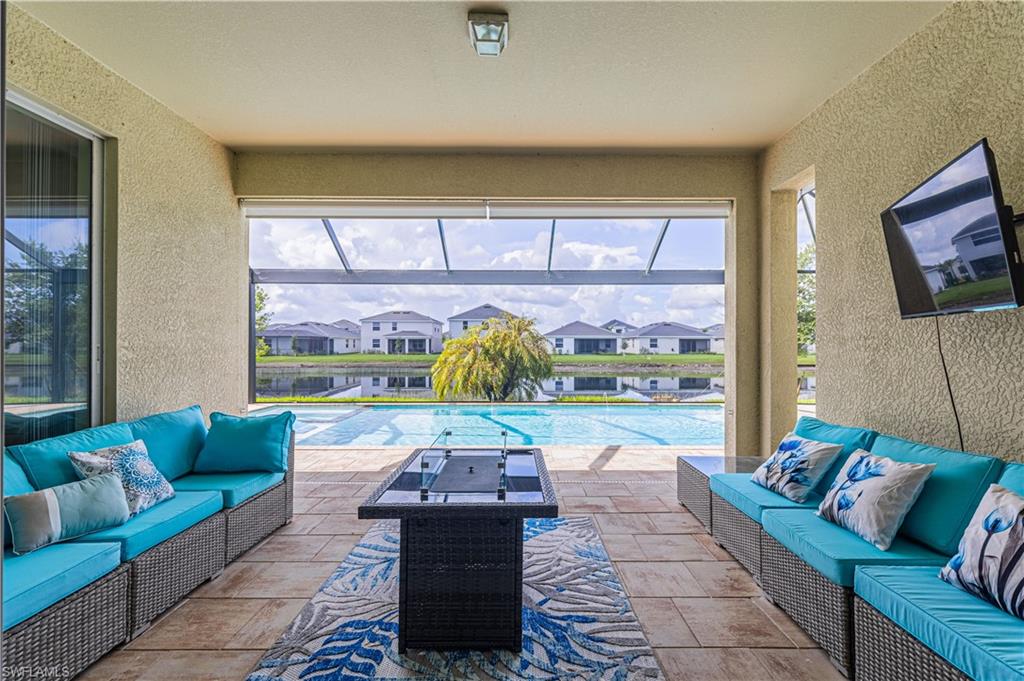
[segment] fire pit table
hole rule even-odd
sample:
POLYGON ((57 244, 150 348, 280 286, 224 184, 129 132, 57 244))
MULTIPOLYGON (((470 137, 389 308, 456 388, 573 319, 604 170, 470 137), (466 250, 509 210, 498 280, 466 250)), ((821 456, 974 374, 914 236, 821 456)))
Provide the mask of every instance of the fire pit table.
POLYGON ((540 449, 479 448, 453 448, 441 445, 415 450, 358 508, 359 519, 399 519, 401 523, 400 552, 399 653, 411 649, 521 649, 522 631, 523 518, 554 517, 559 513, 554 492, 540 449))

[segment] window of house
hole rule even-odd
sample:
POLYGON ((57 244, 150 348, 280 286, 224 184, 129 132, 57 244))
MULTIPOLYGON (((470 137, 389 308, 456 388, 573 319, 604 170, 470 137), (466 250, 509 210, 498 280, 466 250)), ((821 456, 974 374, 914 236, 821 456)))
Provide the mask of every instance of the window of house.
POLYGON ((649 347, 652 349, 657 349, 658 347, 658 340, 657 338, 654 338, 650 339, 649 347))
POLYGON ((563 380, 556 380, 554 386, 555 391, 556 391, 560 392, 564 390, 564 384, 563 380))
POLYGON ((563 338, 557 338, 555 339, 555 343, 554 345, 556 349, 562 349, 563 347, 563 338))
POLYGON ((9 95, 7 103, 5 252, 4 257, 4 404, 5 444, 12 445, 60 435, 99 423, 100 362, 96 361, 100 340, 100 266, 102 141, 99 137, 19 96, 9 95))
POLYGON ((657 390, 658 388, 658 380, 656 379, 650 379, 649 382, 649 389, 652 390, 657 390))
POLYGON ((379 387, 381 383, 381 381, 380 377, 372 377, 371 382, 373 387, 379 387))
POLYGON ((381 348, 381 344, 380 339, 373 339, 372 342, 372 348, 377 349, 381 348))
POLYGON ((397 331, 398 329, 398 323, 396 322, 392 322, 391 325, 391 330, 393 331, 397 331))
POLYGON ((373 322, 372 321, 371 326, 372 331, 380 331, 380 323, 378 322, 373 322))
POLYGON ((813 404, 815 397, 816 355, 816 240, 815 187, 811 185, 798 192, 797 213, 797 328, 798 363, 798 398, 800 402, 813 404))
POLYGON ((463 330, 467 330, 469 327, 469 322, 467 321, 463 321, 462 324, 462 328, 463 330))

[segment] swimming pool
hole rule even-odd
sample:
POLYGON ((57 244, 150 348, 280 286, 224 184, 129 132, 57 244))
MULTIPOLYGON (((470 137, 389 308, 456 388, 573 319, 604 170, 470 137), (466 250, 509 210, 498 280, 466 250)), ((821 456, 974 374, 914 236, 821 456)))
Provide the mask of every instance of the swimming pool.
POLYGON ((445 429, 453 432, 447 443, 454 445, 499 445, 502 441, 501 430, 507 431, 509 445, 648 445, 722 446, 724 439, 723 408, 717 405, 390 405, 297 405, 286 407, 266 407, 252 413, 259 416, 289 410, 296 414, 296 442, 302 446, 427 446, 445 429))

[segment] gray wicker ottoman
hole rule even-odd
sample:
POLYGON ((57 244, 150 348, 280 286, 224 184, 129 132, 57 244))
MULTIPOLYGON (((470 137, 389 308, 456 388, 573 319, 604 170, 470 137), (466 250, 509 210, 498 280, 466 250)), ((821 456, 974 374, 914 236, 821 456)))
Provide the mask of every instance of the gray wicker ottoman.
POLYGON ((953 666, 858 596, 854 596, 854 616, 856 673, 857 681, 889 681, 896 679, 903 681, 968 681, 969 677, 953 666))
POLYGON ((694 455, 679 455, 677 459, 677 496, 679 503, 688 509, 704 526, 710 533, 712 529, 712 510, 709 487, 709 477, 715 473, 732 472, 752 472, 762 463, 761 459, 754 457, 727 457, 719 455, 704 456, 694 455))
POLYGON ((540 450, 436 449, 417 449, 359 507, 359 519, 397 518, 401 520, 398 651, 403 653, 408 649, 522 649, 523 518, 556 517, 559 510, 540 450))

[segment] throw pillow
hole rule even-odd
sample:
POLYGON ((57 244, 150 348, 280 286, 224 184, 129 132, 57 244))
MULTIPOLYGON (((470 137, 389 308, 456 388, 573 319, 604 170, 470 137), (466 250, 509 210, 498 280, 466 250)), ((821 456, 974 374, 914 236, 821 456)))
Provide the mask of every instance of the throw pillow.
POLYGON ((843 449, 843 445, 816 441, 798 436, 791 432, 783 438, 777 449, 752 475, 753 482, 796 502, 801 503, 805 501, 814 487, 827 472, 835 459, 843 449))
POLYGON ((223 473, 261 471, 280 473, 287 471, 288 456, 295 415, 289 412, 265 416, 240 417, 214 412, 211 416, 211 424, 206 441, 196 460, 193 470, 198 473, 223 473))
POLYGON ((940 578, 954 586, 985 600, 1019 618, 1024 619, 1024 497, 996 484, 992 484, 982 499, 960 542, 958 552, 940 572, 940 578))
POLYGON ((849 457, 819 506, 818 515, 853 532, 883 551, 889 548, 905 517, 917 499, 936 465, 905 463, 859 450, 849 457))
POLYGON ((81 476, 87 478, 108 473, 114 473, 120 478, 126 497, 130 514, 133 516, 175 495, 174 489, 153 463, 142 440, 136 440, 132 443, 99 449, 89 452, 69 452, 68 456, 81 476))
POLYGON ((120 525, 129 519, 130 514, 124 490, 117 474, 107 473, 84 480, 51 487, 35 492, 4 498, 4 511, 14 554, 20 555, 53 543, 73 539, 89 533, 120 525))

